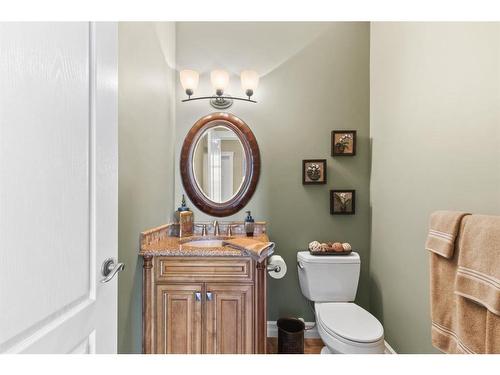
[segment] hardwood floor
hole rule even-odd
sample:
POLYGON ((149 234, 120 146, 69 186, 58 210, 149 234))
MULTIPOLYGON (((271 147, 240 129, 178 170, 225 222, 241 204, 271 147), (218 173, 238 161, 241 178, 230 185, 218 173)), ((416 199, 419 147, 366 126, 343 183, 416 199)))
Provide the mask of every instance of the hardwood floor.
MULTIPOLYGON (((321 339, 309 338, 304 339, 304 354, 320 354, 321 350, 324 345, 321 339)), ((277 337, 267 337, 267 354, 277 354, 277 337)))

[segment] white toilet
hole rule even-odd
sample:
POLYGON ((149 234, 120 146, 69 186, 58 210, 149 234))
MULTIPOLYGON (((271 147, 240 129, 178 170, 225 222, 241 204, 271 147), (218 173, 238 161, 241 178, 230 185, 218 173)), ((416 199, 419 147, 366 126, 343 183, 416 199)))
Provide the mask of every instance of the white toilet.
POLYGON ((360 256, 354 252, 345 256, 313 256, 307 251, 297 252, 297 260, 299 280, 302 293, 307 299, 314 302, 316 321, 319 333, 325 345, 321 353, 370 354, 383 354, 385 349, 384 342, 384 332, 381 323, 370 313, 354 303, 357 290, 360 271, 360 256))

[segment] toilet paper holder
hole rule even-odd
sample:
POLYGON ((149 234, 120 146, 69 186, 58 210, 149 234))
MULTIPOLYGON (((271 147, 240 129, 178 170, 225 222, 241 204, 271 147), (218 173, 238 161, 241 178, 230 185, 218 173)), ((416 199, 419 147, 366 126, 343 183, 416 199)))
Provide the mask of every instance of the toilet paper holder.
POLYGON ((281 256, 277 255, 272 255, 269 259, 266 269, 268 275, 274 279, 280 279, 284 277, 287 271, 287 266, 285 262, 281 256))
POLYGON ((281 271, 281 267, 278 265, 274 265, 271 264, 267 265, 267 272, 279 272, 281 271))

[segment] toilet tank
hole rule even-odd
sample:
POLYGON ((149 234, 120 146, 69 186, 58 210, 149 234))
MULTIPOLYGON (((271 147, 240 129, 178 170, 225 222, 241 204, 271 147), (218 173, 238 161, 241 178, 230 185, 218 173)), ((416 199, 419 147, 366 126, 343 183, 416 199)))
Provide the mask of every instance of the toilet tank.
POLYGON ((354 301, 358 285, 360 270, 360 258, 357 253, 352 252, 348 255, 312 255, 307 251, 302 251, 297 253, 297 261, 299 280, 302 293, 308 300, 316 302, 349 302, 354 301))

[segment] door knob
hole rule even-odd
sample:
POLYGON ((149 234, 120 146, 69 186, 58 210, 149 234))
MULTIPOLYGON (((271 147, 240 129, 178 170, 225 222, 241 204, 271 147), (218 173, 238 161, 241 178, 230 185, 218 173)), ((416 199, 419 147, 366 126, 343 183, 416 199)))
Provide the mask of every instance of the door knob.
POLYGON ((206 294, 206 298, 208 301, 212 301, 213 297, 212 296, 212 292, 207 292, 206 294))
POLYGON ((201 292, 196 292, 194 293, 195 297, 196 302, 197 301, 201 301, 201 292))
POLYGON ((101 283, 106 283, 110 281, 117 273, 124 270, 125 268, 125 264, 123 263, 116 263, 114 259, 112 258, 107 258, 103 263, 101 269, 101 273, 103 277, 105 278, 101 280, 101 283))

